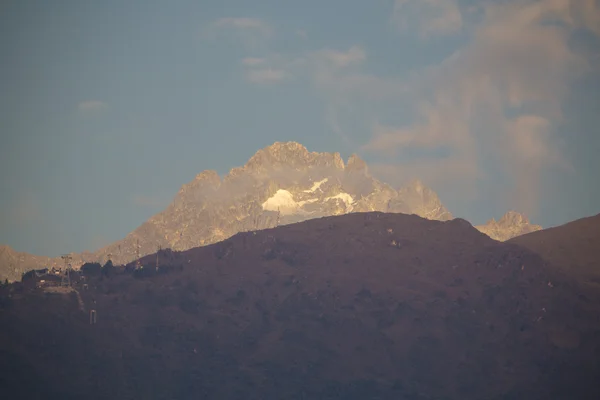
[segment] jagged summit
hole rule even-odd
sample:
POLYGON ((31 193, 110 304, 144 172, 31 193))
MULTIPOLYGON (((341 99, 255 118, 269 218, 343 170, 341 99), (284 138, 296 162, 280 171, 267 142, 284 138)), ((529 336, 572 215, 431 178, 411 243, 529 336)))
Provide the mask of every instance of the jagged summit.
POLYGON ((175 201, 162 212, 156 215, 121 241, 100 250, 97 257, 104 257, 110 252, 115 262, 130 262, 135 253, 134 244, 139 240, 142 255, 155 252, 157 246, 168 247, 178 251, 221 241, 239 232, 268 228, 326 216, 369 211, 396 212, 418 215, 430 219, 447 220, 453 218, 434 192, 419 182, 416 189, 408 188, 397 190, 369 175, 367 164, 356 154, 351 155, 345 165, 339 153, 312 152, 298 142, 277 142, 259 150, 241 167, 233 168, 222 181, 214 171, 206 171, 198 175, 194 181, 185 185, 176 197, 175 201), (121 248, 121 258, 115 256, 121 248))
POLYGON ((222 182, 217 172, 213 170, 206 170, 196 175, 193 181, 183 185, 178 193, 180 195, 188 191, 193 190, 204 187, 216 187, 222 182))
POLYGON ((502 226, 507 226, 521 224, 530 224, 529 220, 524 214, 511 210, 506 213, 497 223, 502 226))
POLYGON ((339 169, 344 169, 344 163, 339 153, 329 153, 309 152, 306 147, 299 143, 291 141, 289 142, 277 142, 258 151, 250 158, 243 168, 246 171, 264 171, 273 168, 287 167, 289 168, 302 169, 311 166, 330 167, 332 166, 339 169))
POLYGON ((543 229, 540 225, 531 224, 528 218, 524 214, 514 211, 508 211, 497 221, 493 218, 483 224, 475 227, 495 240, 505 241, 514 237, 543 229))
POLYGON ((501 226, 505 226, 517 224, 529 224, 530 222, 528 218, 522 213, 512 210, 507 211, 499 220, 492 218, 485 223, 488 224, 497 224, 501 226))
POLYGON ((358 155, 354 154, 352 154, 349 158, 346 165, 346 169, 352 171, 368 173, 368 167, 365 161, 361 159, 358 155))
POLYGON ((419 193, 423 192, 425 186, 421 180, 417 178, 413 178, 406 186, 407 189, 411 189, 419 193))
POLYGON ((220 178, 218 174, 215 170, 206 170, 196 175, 196 176, 194 180, 196 181, 205 180, 220 182, 220 178))

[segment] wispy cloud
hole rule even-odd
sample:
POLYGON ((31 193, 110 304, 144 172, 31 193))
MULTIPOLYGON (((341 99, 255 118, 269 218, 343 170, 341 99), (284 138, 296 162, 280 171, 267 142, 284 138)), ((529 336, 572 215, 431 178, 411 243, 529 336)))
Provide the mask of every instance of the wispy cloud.
POLYGON ((366 60, 366 53, 363 48, 356 46, 352 46, 347 51, 331 49, 320 50, 312 55, 313 59, 318 62, 334 68, 342 68, 358 64, 366 60))
MULTIPOLYGON (((460 160, 470 163, 464 170, 482 171, 483 164, 494 166, 515 182, 514 190, 508 194, 511 205, 529 213, 535 212, 542 171, 552 167, 568 167, 568 161, 563 158, 553 138, 553 128, 562 118, 561 106, 569 92, 570 83, 590 69, 590 60, 570 48, 569 41, 572 28, 591 28, 600 14, 593 2, 543 0, 534 2, 517 0, 500 3, 487 3, 482 22, 473 30, 471 41, 439 65, 431 66, 414 81, 412 92, 417 121, 409 126, 386 127, 373 126, 373 139, 365 146, 366 150, 383 152, 406 151, 446 146, 451 150, 438 171, 439 176, 457 169, 449 168, 460 160)), ((467 174, 472 179, 479 174, 467 174)))
POLYGON ((217 20, 208 25, 204 31, 205 38, 214 39, 219 36, 224 35, 229 36, 238 40, 248 49, 258 49, 264 47, 265 43, 272 35, 273 31, 269 24, 259 19, 246 17, 225 17, 217 20))
POLYGON ((250 67, 253 67, 265 64, 266 60, 263 58, 247 57, 242 60, 242 65, 250 67))
POLYGON ((109 106, 104 102, 97 100, 86 100, 88 101, 83 101, 79 103, 78 102, 77 109, 81 112, 96 112, 104 110, 109 106))
POLYGON ((307 31, 303 30, 297 30, 296 33, 297 36, 303 39, 307 39, 308 38, 308 34, 307 31))
POLYGON ((280 82, 290 79, 305 79, 316 89, 318 94, 323 97, 326 105, 325 119, 330 129, 349 146, 354 142, 343 127, 344 115, 348 113, 353 114, 359 109, 364 107, 357 106, 356 101, 366 104, 376 102, 383 102, 402 93, 407 85, 399 79, 383 79, 375 75, 364 72, 362 68, 367 60, 366 51, 362 47, 356 45, 341 49, 326 48, 299 54, 285 54, 275 53, 263 58, 248 57, 241 61, 247 80, 256 83, 273 83, 280 82))
POLYGON ((395 0, 393 9, 392 20, 393 24, 402 30, 411 32, 418 31, 422 37, 451 34, 460 30, 463 25, 463 18, 457 0, 395 0))
POLYGON ((279 69, 265 68, 261 68, 259 69, 251 69, 246 72, 246 74, 248 81, 258 84, 272 84, 280 82, 287 78, 288 74, 283 70, 279 69))
POLYGON ((214 26, 220 28, 233 28, 243 30, 249 30, 256 31, 264 35, 267 35, 271 33, 271 28, 264 22, 258 19, 252 18, 243 17, 237 18, 228 17, 226 18, 221 18, 214 22, 214 26))
POLYGON ((247 81, 256 84, 273 84, 282 82, 286 80, 294 78, 300 70, 298 69, 296 64, 301 61, 292 58, 276 54, 263 58, 249 57, 242 59, 241 63, 244 70, 244 74, 247 81))
POLYGON ((286 77, 308 79, 325 102, 325 118, 332 131, 347 143, 353 142, 346 126, 356 130, 364 127, 372 130, 372 138, 361 147, 363 151, 391 157, 392 162, 380 164, 381 170, 389 171, 395 163, 405 175, 410 172, 440 183, 451 181, 469 188, 485 177, 500 175, 513 186, 505 191, 507 206, 534 214, 540 191, 542 175, 553 168, 571 168, 561 152, 555 129, 563 121, 562 108, 573 82, 598 67, 596 53, 579 51, 571 46, 572 35, 577 30, 585 29, 593 34, 600 34, 600 9, 595 0, 528 0, 484 1, 465 9, 458 0, 396 0, 393 7, 394 21, 401 27, 425 37, 461 32, 466 34, 466 42, 442 62, 396 76, 380 76, 369 71, 370 61, 366 49, 357 45, 339 49, 326 48, 301 54, 268 54, 265 58, 243 60, 246 77, 253 82, 280 82, 286 77), (393 111, 404 113, 406 123, 398 124, 393 111))

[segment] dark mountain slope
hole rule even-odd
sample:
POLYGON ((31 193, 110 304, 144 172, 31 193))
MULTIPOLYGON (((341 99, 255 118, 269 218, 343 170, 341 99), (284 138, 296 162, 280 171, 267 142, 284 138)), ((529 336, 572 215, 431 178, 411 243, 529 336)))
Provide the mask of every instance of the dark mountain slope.
POLYGON ((531 233, 511 239, 509 242, 528 248, 539 254, 546 260, 557 267, 572 275, 577 276, 589 282, 598 289, 600 289, 600 213, 598 215, 584 218, 556 227, 545 229, 541 231, 531 233))
POLYGON ((98 312, 98 323, 90 326, 88 313, 80 310, 76 293, 60 295, 35 291, 19 293, 20 283, 3 290, 0 317, 0 344, 3 393, 22 398, 34 398, 41 392, 44 398, 87 398, 360 399, 547 399, 598 398, 600 319, 599 307, 581 295, 579 283, 549 266, 536 254, 519 246, 493 241, 463 220, 432 221, 404 214, 358 213, 312 220, 263 231, 240 233, 223 242, 182 252, 159 252, 160 271, 155 273, 156 255, 143 257, 144 272, 118 273, 88 280, 89 290, 77 289, 87 310, 92 307, 98 312))

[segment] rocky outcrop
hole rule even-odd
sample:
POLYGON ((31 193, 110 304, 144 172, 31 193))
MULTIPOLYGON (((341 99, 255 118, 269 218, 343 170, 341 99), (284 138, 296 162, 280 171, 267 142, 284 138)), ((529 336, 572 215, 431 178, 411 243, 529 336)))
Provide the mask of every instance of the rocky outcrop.
POLYGON ((435 193, 418 181, 399 191, 369 175, 367 164, 356 155, 352 155, 345 164, 339 153, 326 153, 310 152, 301 144, 294 142, 278 142, 259 151, 242 167, 234 168, 221 180, 215 172, 207 171, 198 175, 193 182, 184 185, 172 203, 162 212, 154 216, 124 239, 98 251, 97 258, 104 259, 109 252, 116 263, 130 262, 135 258, 138 241, 140 245, 140 255, 153 253, 160 247, 184 250, 221 241, 239 232, 263 229, 320 217, 365 211, 375 211, 413 213, 426 218, 445 220, 453 218, 435 193))
POLYGON ((524 234, 540 230, 543 228, 539 225, 531 224, 527 217, 520 213, 513 211, 508 211, 501 219, 497 221, 493 218, 483 225, 476 226, 476 228, 493 239, 500 241, 505 241, 524 234))
MULTIPOLYGON (((200 173, 191 182, 184 184, 166 209, 152 217, 124 238, 93 253, 73 254, 72 265, 76 267, 84 263, 93 261, 103 263, 109 259, 118 264, 128 263, 140 256, 154 253, 160 248, 184 250, 221 241, 239 232, 264 229, 314 218, 357 212, 375 211, 411 214, 434 220, 449 220, 454 217, 443 205, 435 192, 417 180, 397 190, 371 176, 366 163, 356 155, 351 155, 345 165, 339 153, 326 153, 310 152, 301 144, 294 142, 277 142, 272 145, 257 151, 244 166, 234 168, 223 179, 214 171, 208 170, 200 173)), ((0 255, 0 278, 19 279, 21 273, 31 269, 63 264, 61 259, 33 256, 22 253, 17 257, 12 249, 3 251, 11 257, 0 255)), ((477 228, 494 238, 508 238, 525 231, 525 224, 518 225, 514 218, 505 216, 501 221, 477 228)))

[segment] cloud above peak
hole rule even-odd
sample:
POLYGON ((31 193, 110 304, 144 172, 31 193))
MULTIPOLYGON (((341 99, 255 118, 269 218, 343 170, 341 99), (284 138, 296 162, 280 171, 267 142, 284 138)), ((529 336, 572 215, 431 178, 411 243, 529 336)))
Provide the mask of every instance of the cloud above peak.
POLYGON ((77 105, 77 109, 81 112, 94 112, 101 111, 107 108, 108 106, 106 103, 98 100, 88 100, 86 101, 82 101, 77 105))
MULTIPOLYGON (((396 175, 423 177, 429 184, 442 186, 448 182, 466 188, 481 187, 488 197, 504 198, 506 208, 518 209, 534 216, 541 192, 543 175, 558 171, 572 171, 572 165, 561 150, 562 142, 556 129, 564 122, 564 106, 570 95, 573 84, 587 74, 599 72, 598 54, 573 46, 573 37, 583 30, 592 35, 600 34, 600 9, 596 0, 526 0, 482 1, 468 6, 464 0, 395 0, 392 20, 402 33, 416 37, 424 52, 440 50, 435 43, 421 43, 424 39, 460 33, 453 45, 459 46, 444 59, 412 69, 402 68, 384 75, 372 67, 382 64, 378 58, 403 56, 399 54, 368 53, 364 47, 350 44, 336 49, 328 46, 292 54, 264 51, 261 58, 248 57, 242 60, 243 75, 251 83, 274 84, 292 78, 305 81, 324 102, 324 119, 331 129, 346 145, 381 158, 378 169, 387 175, 396 166, 396 175), (371 137, 364 141, 364 131, 370 131, 371 137), (491 184, 496 178, 503 184, 491 184)), ((477 198, 472 188, 468 198, 477 198)))
POLYGON ((463 18, 457 0, 395 0, 392 15, 392 23, 402 31, 407 32, 417 31, 421 37, 425 37, 452 34, 457 32, 463 27, 463 18))
POLYGON ((218 38, 227 38, 232 41, 241 43, 244 48, 250 51, 261 50, 265 49, 269 41, 273 35, 273 29, 268 23, 260 19, 247 17, 224 17, 216 20, 204 27, 203 36, 205 40, 215 40, 218 38))
POLYGON ((246 76, 248 80, 253 83, 260 84, 271 84, 280 82, 287 78, 288 74, 284 70, 280 69, 264 68, 257 69, 251 69, 246 72, 246 76))
MULTIPOLYGON (((443 163, 454 166, 458 160, 472 165, 467 169, 499 172, 513 183, 512 188, 507 194, 507 201, 514 207, 529 213, 535 213, 543 173, 551 168, 569 168, 569 162, 562 157, 554 128, 563 120, 563 104, 570 92, 571 84, 586 73, 592 71, 590 59, 584 54, 573 49, 569 42, 574 29, 597 29, 590 24, 600 16, 598 8, 593 1, 564 0, 485 2, 482 20, 471 28, 469 41, 440 64, 430 66, 413 81, 411 93, 416 104, 413 123, 400 126, 374 126, 372 140, 364 146, 364 150, 396 155, 443 147, 447 150, 443 163)), ((448 2, 428 0, 426 4, 448 7, 448 2)), ((455 169, 442 167, 437 174, 441 177, 455 169)), ((458 179, 477 175, 459 175, 451 178, 458 179)), ((396 6, 406 4, 410 1, 397 1, 396 6)), ((424 21, 425 26, 432 21, 424 21)))
POLYGON ((363 48, 356 46, 352 46, 346 51, 342 51, 331 49, 325 49, 317 52, 313 55, 317 61, 325 62, 336 68, 344 68, 354 64, 360 63, 366 60, 366 54, 363 48))
POLYGON ((267 61, 263 58, 249 57, 247 57, 242 60, 242 65, 252 67, 264 64, 267 61))
POLYGON ((267 35, 271 34, 271 28, 264 22, 260 20, 255 18, 241 17, 236 18, 232 17, 228 17, 219 19, 214 22, 214 26, 218 28, 232 28, 242 30, 247 30, 258 32, 263 35, 267 35))

